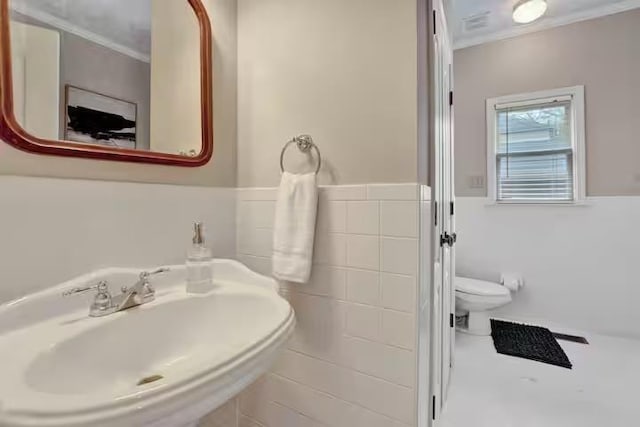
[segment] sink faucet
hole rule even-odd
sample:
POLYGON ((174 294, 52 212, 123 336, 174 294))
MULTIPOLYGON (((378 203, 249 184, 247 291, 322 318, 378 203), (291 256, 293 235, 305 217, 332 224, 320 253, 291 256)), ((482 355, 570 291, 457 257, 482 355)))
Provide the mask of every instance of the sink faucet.
POLYGON ((119 295, 112 296, 106 282, 102 281, 93 286, 74 288, 63 293, 63 297, 84 293, 92 290, 98 290, 90 307, 90 317, 101 317, 151 302, 155 299, 155 290, 150 283, 150 278, 155 275, 171 271, 167 268, 161 268, 150 272, 145 271, 139 274, 139 278, 135 284, 129 287, 123 286, 119 295))

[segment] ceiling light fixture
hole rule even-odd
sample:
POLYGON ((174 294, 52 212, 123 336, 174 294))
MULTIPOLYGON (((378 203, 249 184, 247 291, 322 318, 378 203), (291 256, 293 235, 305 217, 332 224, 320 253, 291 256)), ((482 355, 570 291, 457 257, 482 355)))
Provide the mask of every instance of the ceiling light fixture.
POLYGON ((547 10, 547 0, 519 0, 513 8, 513 19, 516 23, 523 24, 530 23, 542 17, 547 10))

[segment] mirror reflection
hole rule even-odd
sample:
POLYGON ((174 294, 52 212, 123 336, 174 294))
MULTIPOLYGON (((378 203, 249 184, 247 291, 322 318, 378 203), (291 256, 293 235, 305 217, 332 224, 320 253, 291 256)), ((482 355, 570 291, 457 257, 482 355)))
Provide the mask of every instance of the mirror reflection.
POLYGON ((200 33, 198 20, 188 0, 10 0, 13 92, 14 112, 17 122, 30 134, 43 139, 196 157, 202 151, 200 33))

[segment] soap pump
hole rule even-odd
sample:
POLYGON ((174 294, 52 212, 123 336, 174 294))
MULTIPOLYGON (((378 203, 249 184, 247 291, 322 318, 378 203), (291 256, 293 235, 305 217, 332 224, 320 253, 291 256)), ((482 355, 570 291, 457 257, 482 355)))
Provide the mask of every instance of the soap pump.
POLYGON ((209 291, 213 285, 213 269, 212 257, 210 249, 205 246, 205 241, 203 233, 203 224, 199 222, 194 224, 194 233, 192 246, 188 254, 186 263, 187 275, 187 293, 204 293, 209 291))

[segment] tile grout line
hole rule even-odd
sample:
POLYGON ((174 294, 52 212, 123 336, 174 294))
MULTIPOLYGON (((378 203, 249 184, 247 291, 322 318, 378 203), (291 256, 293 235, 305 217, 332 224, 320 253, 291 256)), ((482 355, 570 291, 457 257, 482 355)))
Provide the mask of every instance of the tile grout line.
POLYGON ((340 368, 355 372, 361 375, 375 379, 383 382, 387 384, 402 388, 406 390, 413 390, 415 386, 408 386, 396 383, 387 379, 382 378, 372 374, 361 371, 356 368, 350 367, 334 361, 330 361, 320 358, 316 356, 310 355, 301 351, 287 347, 287 351, 324 363, 340 368))
POLYGON ((406 425, 405 422, 396 418, 379 412, 373 409, 368 408, 359 403, 348 400, 340 397, 329 392, 318 389, 307 384, 302 383, 296 380, 280 374, 271 372, 269 374, 307 389, 326 396, 343 402, 387 419, 396 422, 406 425))

